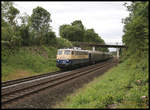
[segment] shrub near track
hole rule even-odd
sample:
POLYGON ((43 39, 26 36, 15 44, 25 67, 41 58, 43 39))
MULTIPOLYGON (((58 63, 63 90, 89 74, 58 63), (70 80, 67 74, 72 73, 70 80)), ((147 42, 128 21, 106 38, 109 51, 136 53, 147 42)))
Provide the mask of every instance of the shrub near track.
POLYGON ((48 72, 58 71, 60 69, 56 67, 56 59, 57 49, 67 47, 72 47, 72 43, 69 41, 63 38, 57 38, 52 40, 51 39, 50 45, 41 45, 35 46, 37 45, 28 46, 16 47, 18 46, 11 47, 13 46, 2 45, 2 51, 1 49, 2 55, 2 81, 12 80, 16 79, 30 76, 35 75, 42 74, 48 72))
MULTIPOLYGON (((73 94, 69 96, 62 102, 57 104, 54 108, 148 108, 148 100, 149 102, 148 95, 148 65, 145 69, 134 67, 129 64, 129 60, 126 61, 113 68, 103 75, 97 78, 93 81, 77 91, 73 94)), ((141 63, 139 61, 138 67, 141 63)), ((148 61, 144 61, 147 62, 148 64, 148 61)))
POLYGON ((55 71, 59 70, 60 69, 56 67, 56 57, 57 49, 53 47, 49 46, 33 46, 35 47, 31 46, 33 47, 21 47, 17 49, 10 49, 2 50, 2 81, 12 80, 14 79, 26 77, 38 74, 42 74, 43 73, 55 71))

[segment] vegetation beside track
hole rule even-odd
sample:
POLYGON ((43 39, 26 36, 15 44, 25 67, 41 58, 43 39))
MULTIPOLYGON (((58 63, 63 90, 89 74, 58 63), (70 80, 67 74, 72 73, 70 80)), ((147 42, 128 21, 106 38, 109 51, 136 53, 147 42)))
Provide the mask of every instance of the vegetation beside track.
MULTIPOLYGON (((122 60, 120 65, 112 69, 105 74, 89 84, 72 95, 67 97, 65 101, 53 108, 61 107, 64 108, 148 108, 149 99, 148 92, 148 58, 149 50, 148 52, 149 36, 149 19, 148 11, 149 3, 148 1, 144 2, 138 1, 139 2, 134 2, 130 5, 125 4, 125 5, 130 13, 128 18, 123 19, 124 27, 123 43, 128 47, 127 49, 122 51, 122 55, 124 59, 122 60)), ((35 12, 32 17, 28 16, 26 21, 24 16, 22 20, 27 22, 27 26, 24 21, 21 26, 17 25, 14 19, 19 12, 10 4, 7 3, 2 5, 2 44, 7 46, 8 44, 8 49, 2 47, 2 81, 14 79, 41 73, 46 72, 54 71, 58 69, 55 65, 55 55, 57 47, 57 43, 55 42, 57 39, 55 34, 49 27, 45 30, 37 30, 36 27, 30 24, 36 24, 37 19, 34 19, 35 12), (39 47, 34 47, 34 45, 40 45, 39 47), (41 45, 45 45, 51 45, 50 47, 41 45), (8 22, 4 20, 7 18, 8 22), (14 47, 16 49, 9 49, 14 47), (11 8, 5 8, 6 6, 11 8), (11 16, 5 16, 9 14, 11 16), (27 48, 23 46, 28 46, 27 48), (10 17, 15 16, 12 18, 10 17), (10 13, 15 12, 16 13, 10 13), (50 44, 53 43, 53 45, 50 44)), ((82 37, 77 36, 82 39, 84 34, 88 39, 83 39, 88 42, 94 40, 92 39, 87 40, 93 36, 97 37, 93 39, 97 41, 99 36, 95 33, 93 29, 81 31, 82 22, 78 20, 71 24, 70 28, 61 28, 62 35, 68 35, 62 38, 67 38, 68 36, 77 35, 77 32, 82 32, 80 33, 82 37), (69 35, 66 29, 73 30, 77 30, 70 33, 69 35), (75 25, 80 23, 81 25, 75 25), (82 33, 85 31, 85 34, 82 33)), ((81 39, 75 39, 74 37, 69 40, 81 41, 81 39)), ((44 10, 37 6, 36 10, 44 10)), ((60 39, 60 44, 65 40, 60 39)), ((65 45, 59 45, 59 47, 65 47, 65 45)), ((49 15, 45 9, 44 13, 45 12, 49 15)))
POLYGON ((56 66, 56 53, 57 49, 51 46, 35 46, 33 47, 24 47, 13 50, 11 49, 7 49, 2 51, 3 54, 2 59, 2 81, 4 81, 16 79, 30 76, 47 72, 50 72, 59 70, 56 66))
POLYGON ((2 55, 2 81, 4 81, 16 79, 30 76, 44 73, 49 72, 57 71, 60 69, 56 67, 56 58, 57 48, 63 47, 67 47, 73 45, 69 41, 62 38, 56 38, 56 44, 57 46, 52 45, 50 46, 46 45, 34 46, 30 46, 14 48, 9 48, 6 46, 2 46, 2 51, 1 49, 2 55))
MULTIPOLYGON (((21 14, 19 10, 15 7, 14 2, 9 2, 5 1, 1 2, 2 6, 1 8, 2 10, 1 24, 2 32, 2 37, 1 41, 2 45, 2 81, 10 80, 18 78, 20 78, 37 74, 45 72, 49 72, 59 70, 57 69, 55 59, 56 55, 56 50, 59 48, 67 47, 71 47, 73 46, 71 42, 69 41, 91 42, 95 42, 105 44, 104 40, 101 37, 101 36, 96 33, 94 29, 86 29, 81 20, 78 20, 72 21, 72 23, 68 25, 64 24, 59 27, 60 37, 56 36, 55 32, 52 29, 51 22, 53 21, 51 17, 51 13, 42 7, 38 6, 32 10, 32 14, 28 15, 27 13, 21 14), (44 46, 47 45, 49 46, 44 46)), ((99 49, 102 51, 108 51, 107 47, 104 49, 99 49)))
POLYGON ((78 90, 73 94, 65 98, 63 102, 57 104, 54 108, 112 108, 110 107, 119 108, 148 108, 148 60, 144 60, 140 62, 136 65, 133 65, 129 63, 131 61, 127 60, 126 61, 113 68, 103 75, 97 78, 93 81, 82 88, 78 90), (141 63, 142 65, 144 61, 145 67, 145 69, 141 68, 141 63))
POLYGON ((79 90, 75 93, 74 94, 69 96, 61 103, 56 105, 54 108, 109 108, 149 108, 149 101, 148 88, 149 84, 148 79, 149 59, 148 61, 149 53, 148 48, 149 40, 149 30, 148 26, 149 26, 148 12, 149 2, 147 1, 143 2, 140 1, 136 2, 132 2, 132 3, 128 5, 127 3, 124 4, 129 12, 129 16, 124 19, 123 18, 124 27, 123 31, 124 33, 123 38, 123 42, 127 47, 126 49, 122 49, 121 58, 120 64, 116 67, 110 70, 102 76, 99 77, 89 84, 88 84, 83 88, 79 90))

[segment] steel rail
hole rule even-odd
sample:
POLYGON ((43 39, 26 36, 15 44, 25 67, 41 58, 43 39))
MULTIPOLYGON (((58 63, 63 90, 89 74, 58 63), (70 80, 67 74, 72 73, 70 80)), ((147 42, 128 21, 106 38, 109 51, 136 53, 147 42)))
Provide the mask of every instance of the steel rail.
POLYGON ((113 63, 106 62, 108 63, 104 63, 103 65, 97 67, 95 66, 97 68, 92 68, 92 69, 90 68, 89 70, 80 72, 78 74, 74 74, 74 72, 71 73, 66 75, 67 74, 62 75, 61 77, 57 77, 54 79, 52 79, 48 81, 44 82, 34 85, 31 86, 20 90, 18 90, 8 94, 2 95, 2 104, 6 103, 11 101, 22 97, 33 93, 47 88, 50 87, 60 84, 67 81, 75 78, 88 73, 102 68, 106 66, 104 65, 110 65, 113 63))
POLYGON ((53 75, 48 75, 50 76, 43 77, 36 79, 29 80, 24 82, 19 83, 4 87, 2 87, 2 96, 5 95, 12 94, 10 93, 18 90, 23 89, 24 89, 28 87, 36 85, 42 82, 46 82, 48 80, 49 81, 50 80, 54 80, 67 74, 72 74, 76 73, 77 72, 81 72, 94 67, 100 65, 101 65, 106 62, 101 62, 101 63, 94 65, 79 69, 78 69, 71 71, 71 73, 70 72, 70 71, 65 72, 53 75))

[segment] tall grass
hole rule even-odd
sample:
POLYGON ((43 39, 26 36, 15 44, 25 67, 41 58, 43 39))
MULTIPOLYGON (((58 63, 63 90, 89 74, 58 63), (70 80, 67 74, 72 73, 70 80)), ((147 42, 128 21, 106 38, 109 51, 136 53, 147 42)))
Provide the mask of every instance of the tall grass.
MULTIPOLYGON (((143 69, 140 65, 144 62, 142 61, 134 67, 130 67, 129 60, 126 61, 122 63, 110 70, 102 76, 95 78, 95 80, 88 84, 83 88, 79 89, 78 91, 64 99, 64 101, 60 103, 53 107, 56 108, 107 108, 111 105, 112 105, 116 108, 148 108, 148 101, 149 103, 148 94, 148 66, 143 69), (142 100, 142 96, 147 97, 143 99, 142 100)), ((144 60, 146 61, 148 65, 148 61, 144 60)))
POLYGON ((57 49, 65 47, 70 47, 72 46, 71 42, 66 39, 62 38, 55 38, 57 39, 52 39, 50 43, 46 45, 37 45, 39 46, 34 45, 26 47, 10 47, 3 45, 2 46, 2 51, 1 49, 2 55, 1 63, 2 65, 2 81, 10 80, 19 78, 26 77, 38 74, 43 74, 41 73, 56 71, 60 69, 56 67, 56 57, 57 49))
MULTIPOLYGON (((25 71, 30 74, 23 75, 21 75, 21 77, 25 77, 30 76, 37 74, 42 74, 40 73, 55 71, 59 70, 56 66, 56 53, 57 49, 53 47, 50 47, 43 46, 39 47, 30 47, 22 48, 24 47, 17 49, 19 50, 13 50, 13 52, 10 56, 10 50, 6 51, 5 56, 3 52, 2 63, 2 81, 10 80, 13 79, 20 78, 20 76, 16 77, 15 73, 16 74, 22 74, 21 72, 24 71, 25 71), (10 77, 11 75, 11 79, 10 77), (19 72, 20 70, 20 73, 19 72)), ((22 73, 24 74, 24 72, 22 73)))

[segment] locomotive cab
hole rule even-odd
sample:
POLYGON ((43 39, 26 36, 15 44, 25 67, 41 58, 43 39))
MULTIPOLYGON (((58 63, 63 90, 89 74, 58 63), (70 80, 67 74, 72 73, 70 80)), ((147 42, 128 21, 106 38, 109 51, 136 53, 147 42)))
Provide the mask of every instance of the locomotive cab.
POLYGON ((61 67, 65 67, 69 65, 71 65, 71 57, 72 51, 68 49, 69 50, 63 49, 59 49, 57 53, 57 57, 56 66, 61 67))
POLYGON ((77 65, 80 66, 78 65, 83 65, 84 63, 88 63, 89 61, 88 55, 88 51, 79 49, 80 48, 72 48, 70 49, 59 49, 57 53, 57 57, 56 64, 57 67, 62 68, 77 66, 77 65))

